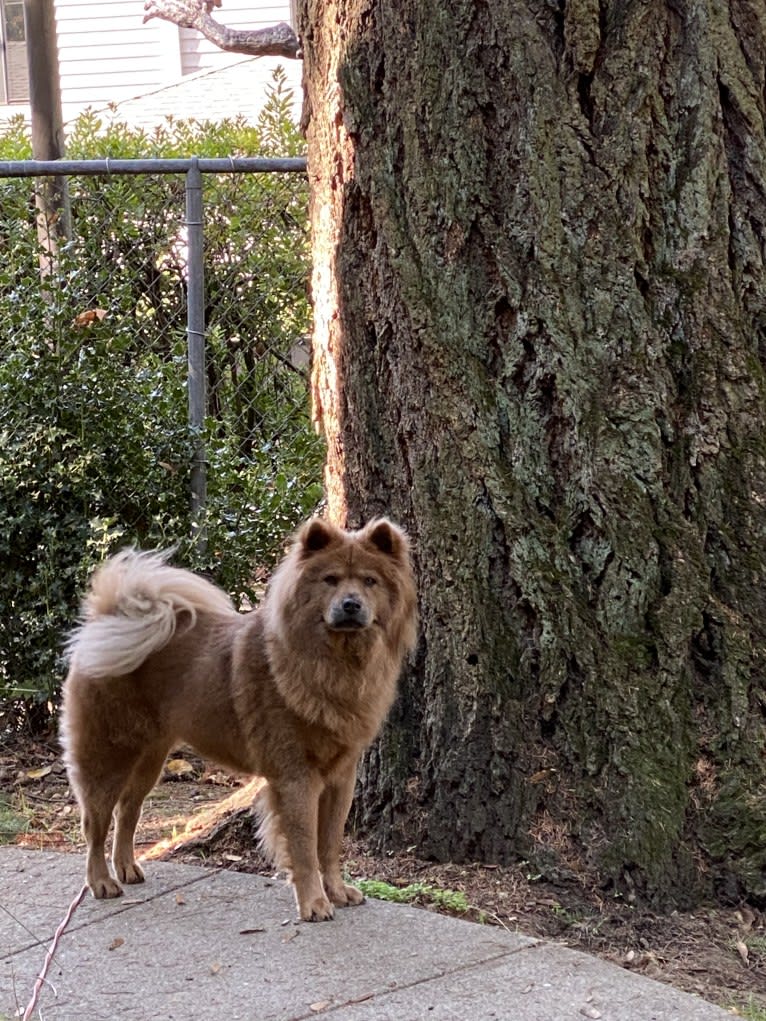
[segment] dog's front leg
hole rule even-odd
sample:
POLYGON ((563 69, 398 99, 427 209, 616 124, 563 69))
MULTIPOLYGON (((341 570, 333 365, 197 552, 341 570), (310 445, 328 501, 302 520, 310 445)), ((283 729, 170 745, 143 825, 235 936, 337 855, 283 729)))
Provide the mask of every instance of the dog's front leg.
POLYGON ((334 911, 333 906, 325 893, 320 874, 317 841, 319 802, 322 782, 319 776, 310 774, 301 778, 279 783, 271 782, 272 792, 279 828, 285 839, 290 863, 290 879, 293 885, 300 917, 305 921, 320 921, 332 919, 334 911))
POLYGON ((319 862, 326 894, 333 904, 340 907, 361 904, 365 899, 359 890, 343 881, 340 866, 340 859, 344 829, 353 796, 356 774, 356 759, 344 764, 324 789, 319 799, 319 817, 318 844, 319 862))

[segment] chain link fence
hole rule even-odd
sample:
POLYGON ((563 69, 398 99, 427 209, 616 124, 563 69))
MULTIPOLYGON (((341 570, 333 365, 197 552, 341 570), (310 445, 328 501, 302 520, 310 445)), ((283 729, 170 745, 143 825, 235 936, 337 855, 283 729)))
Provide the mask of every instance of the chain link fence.
POLYGON ((92 564, 121 545, 178 546, 176 560, 207 571, 240 601, 252 599, 287 534, 321 499, 322 446, 310 427, 308 401, 309 265, 305 160, 125 160, 46 165, 31 161, 0 163, 0 505, 0 560, 5 566, 0 584, 0 694, 50 693, 60 676, 61 635, 72 622, 78 593, 92 564))

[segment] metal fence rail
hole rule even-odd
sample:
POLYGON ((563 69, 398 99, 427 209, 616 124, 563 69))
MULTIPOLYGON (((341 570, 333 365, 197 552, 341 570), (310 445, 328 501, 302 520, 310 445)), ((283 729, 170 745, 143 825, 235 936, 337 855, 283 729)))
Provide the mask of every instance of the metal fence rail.
POLYGON ((0 177, 89 176, 116 174, 175 174, 186 173, 194 166, 202 173, 222 174, 227 173, 305 173, 307 164, 306 157, 267 158, 251 157, 207 158, 177 158, 74 160, 43 161, 37 160, 11 161, 0 161, 0 177))

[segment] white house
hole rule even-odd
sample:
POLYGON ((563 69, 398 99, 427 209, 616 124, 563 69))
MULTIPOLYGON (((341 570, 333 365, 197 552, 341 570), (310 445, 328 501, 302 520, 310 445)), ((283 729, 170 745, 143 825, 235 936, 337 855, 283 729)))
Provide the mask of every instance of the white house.
MULTIPOLYGON (((300 96, 300 61, 269 57, 251 58, 224 52, 205 40, 196 30, 183 29, 157 18, 143 24, 143 0, 54 0, 59 56, 62 103, 65 123, 71 121, 82 109, 111 110, 116 104, 118 117, 150 129, 170 113, 176 118, 219 119, 243 114, 250 121, 256 117, 275 66, 281 63, 296 94, 300 96)), ((29 114, 23 0, 0 0, 0 123, 17 113, 29 114)), ((223 6, 214 11, 215 19, 231 27, 258 28, 290 20, 290 0, 223 0, 223 6)))

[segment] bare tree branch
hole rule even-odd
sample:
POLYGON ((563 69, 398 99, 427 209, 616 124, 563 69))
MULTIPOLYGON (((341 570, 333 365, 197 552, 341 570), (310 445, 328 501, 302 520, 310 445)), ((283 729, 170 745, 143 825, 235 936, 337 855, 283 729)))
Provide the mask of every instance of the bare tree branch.
POLYGON ((144 22, 156 17, 186 28, 196 29, 207 39, 222 50, 258 56, 279 56, 294 59, 301 57, 299 41, 291 26, 284 22, 260 30, 232 29, 222 25, 210 16, 212 8, 221 6, 221 0, 148 0, 144 5, 144 22))

